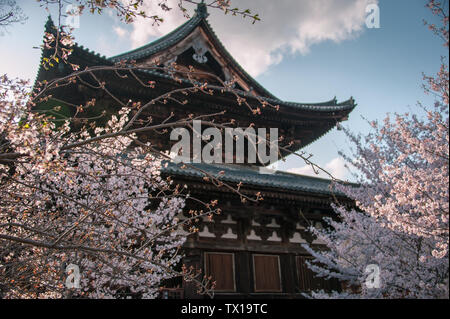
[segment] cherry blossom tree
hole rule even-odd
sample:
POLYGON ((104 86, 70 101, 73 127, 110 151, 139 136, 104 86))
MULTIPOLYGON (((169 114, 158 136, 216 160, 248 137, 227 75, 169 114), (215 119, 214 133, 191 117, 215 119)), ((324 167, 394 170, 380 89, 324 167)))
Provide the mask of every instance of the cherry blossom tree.
MULTIPOLYGON (((116 298, 155 298, 163 280, 177 276, 196 283, 200 293, 211 293, 214 283, 196 270, 179 264, 182 257, 181 247, 189 234, 198 230, 196 223, 203 217, 221 213, 216 200, 206 202, 192 197, 183 185, 174 184, 171 178, 161 177, 161 168, 170 157, 153 146, 138 139, 137 133, 158 131, 181 126, 190 127, 193 121, 201 119, 207 125, 220 126, 207 119, 221 114, 208 114, 175 120, 168 118, 160 123, 142 122, 141 113, 155 103, 164 103, 168 100, 183 105, 187 103, 186 96, 196 93, 211 95, 216 92, 232 92, 241 104, 249 108, 255 114, 255 109, 232 89, 234 83, 226 83, 211 74, 221 85, 211 85, 197 81, 196 72, 179 70, 175 63, 168 67, 150 66, 146 68, 165 73, 176 81, 182 77, 191 81, 191 86, 171 91, 156 97, 144 105, 131 101, 124 103, 105 88, 105 83, 96 76, 100 72, 109 72, 120 77, 130 76, 147 89, 154 89, 155 83, 144 83, 135 72, 144 68, 135 65, 133 61, 123 61, 113 66, 90 67, 83 70, 70 61, 74 39, 70 27, 62 24, 63 5, 72 4, 79 9, 71 14, 82 14, 84 10, 100 14, 108 8, 129 24, 138 16, 150 19, 154 23, 163 23, 163 18, 141 10, 144 1, 87 1, 39 0, 45 8, 56 5, 58 14, 57 26, 45 34, 42 49, 51 53, 43 58, 43 66, 48 69, 62 63, 70 65, 74 72, 63 77, 30 86, 26 80, 11 79, 6 75, 0 76, 0 220, 0 298, 59 298, 63 297, 116 298), (120 110, 117 114, 88 117, 86 110, 96 108, 96 99, 86 101, 85 105, 73 105, 60 100, 62 105, 71 105, 75 110, 75 115, 67 117, 61 115, 59 106, 41 111, 36 109, 37 104, 48 101, 57 87, 86 83, 81 79, 85 74, 95 79, 97 89, 107 94, 117 103, 120 110), (185 211, 186 201, 193 201, 203 209, 185 211), (97 125, 99 119, 107 121, 104 126, 97 125)), ((230 1, 211 1, 205 5, 258 21, 258 15, 253 15, 248 11, 230 7, 230 1)), ((239 190, 204 172, 206 181, 233 191, 244 201, 257 201, 261 199, 241 194, 239 190)), ((198 2, 182 0, 177 7, 188 17, 184 4, 198 2)), ((171 10, 163 0, 158 3, 166 11, 171 10)), ((260 100, 263 107, 276 107, 260 100)))
MULTIPOLYGON (((251 103, 233 88, 233 81, 225 82, 215 75, 180 68, 174 63, 167 67, 153 66, 138 66, 132 61, 122 61, 112 66, 93 66, 80 70, 78 65, 70 60, 74 39, 70 27, 62 25, 61 20, 63 4, 75 4, 78 8, 77 15, 87 11, 100 14, 105 10, 112 10, 130 24, 138 15, 156 23, 164 23, 162 18, 140 10, 144 1, 39 0, 44 7, 57 6, 58 18, 56 27, 45 34, 42 48, 50 53, 43 58, 43 66, 48 69, 62 63, 71 66, 71 74, 37 84, 32 88, 26 81, 8 78, 5 74, 0 77, 0 247, 0 295, 5 298, 56 298, 69 297, 112 298, 151 298, 156 296, 163 280, 177 276, 196 283, 200 293, 211 293, 214 283, 196 270, 179 264, 182 257, 181 247, 189 234, 198 230, 196 223, 203 217, 221 213, 216 199, 206 203, 190 195, 185 186, 173 183, 172 178, 161 176, 161 168, 171 156, 138 138, 138 134, 147 133, 158 134, 162 131, 181 126, 192 128, 193 121, 201 120, 202 124, 223 129, 235 123, 219 123, 213 119, 225 112, 173 119, 173 115, 158 123, 141 117, 142 113, 156 103, 177 103, 184 106, 192 94, 233 94, 238 104, 248 108, 256 116, 266 107, 278 110, 278 106, 271 104, 257 96, 252 97, 260 104, 251 103), (138 73, 143 70, 159 71, 177 83, 182 78, 191 84, 156 96, 145 104, 131 100, 124 102, 107 89, 104 80, 98 74, 109 72, 110 77, 131 78, 147 90, 153 89, 156 83, 144 81, 138 73), (89 117, 87 111, 99 107, 95 98, 78 105, 59 100, 61 105, 72 107, 75 115, 63 116, 60 105, 39 112, 36 106, 51 99, 54 90, 72 85, 87 85, 116 103, 117 113, 89 117), (189 201, 195 202, 201 209, 185 209, 189 201), (217 84, 211 84, 198 79, 206 76, 217 84), (98 125, 99 120, 106 121, 106 125, 98 125), (90 84, 82 79, 90 77, 90 84)), ((232 186, 203 171, 205 182, 227 188, 241 198, 241 202, 262 200, 260 193, 253 197, 240 192, 240 185, 232 186)), ((233 15, 239 15, 259 21, 258 15, 232 7, 230 1, 209 1, 206 5, 233 15)), ((309 156, 299 152, 298 156, 315 169, 330 174, 312 162, 309 156)), ((195 1, 181 0, 178 8, 188 15, 182 3, 199 3, 195 1)), ((165 11, 171 10, 164 1, 158 1, 165 11)), ((289 146, 279 148, 290 153, 289 146)))
MULTIPOLYGON (((86 12, 93 14, 101 14, 106 10, 112 10, 120 20, 128 24, 133 22, 138 18, 144 18, 149 20, 152 25, 158 25, 164 22, 164 17, 156 14, 147 10, 143 0, 36 0, 50 13, 50 7, 57 6, 58 18, 55 34, 46 32, 46 40, 43 46, 47 48, 52 47, 54 52, 45 62, 45 66, 59 63, 60 60, 67 62, 68 57, 71 53, 71 45, 73 45, 73 27, 62 22, 62 17, 75 16, 79 16, 86 12), (68 4, 72 9, 68 11, 64 11, 68 4)), ((193 4, 197 5, 201 3, 210 8, 220 10, 226 14, 237 16, 250 19, 254 23, 261 20, 258 14, 252 13, 250 9, 241 9, 232 5, 232 0, 212 0, 208 1, 184 0, 177 0, 177 7, 183 14, 185 18, 190 18, 186 4, 193 4)), ((156 3, 166 13, 174 9, 170 5, 167 0, 158 1, 150 0, 156 3)), ((77 70, 77 65, 71 63, 72 69, 77 70)), ((16 10, 20 10, 20 7, 16 6, 16 10)))
POLYGON ((17 5, 16 1, 12 0, 1 0, 0 3, 0 37, 2 29, 6 29, 6 27, 12 25, 16 23, 22 23, 27 20, 27 18, 22 9, 17 5))
POLYGON ((1 164, 0 235, 2 250, 0 274, 3 297, 59 297, 65 289, 60 270, 64 263, 76 264, 83 272, 79 296, 100 297, 120 297, 129 296, 154 297, 157 292, 158 284, 162 279, 178 275, 172 268, 180 259, 179 250, 185 239, 185 234, 177 229, 182 224, 178 218, 184 206, 183 194, 160 177, 161 159, 152 155, 142 147, 129 147, 135 136, 129 135, 95 140, 102 134, 115 135, 128 121, 128 110, 123 110, 109 120, 105 127, 96 127, 92 137, 85 128, 78 132, 70 132, 70 121, 65 121, 59 130, 47 116, 29 112, 26 85, 3 76, 0 80, 1 107, 0 118, 1 146, 2 154, 21 153, 24 157, 10 162, 4 156, 1 164), (84 143, 93 137, 96 142, 84 143), (73 142, 75 147, 66 147, 73 142), (64 145, 68 151, 62 151, 64 145))
MULTIPOLYGON (((98 70, 85 69, 65 78, 38 84, 33 90, 26 81, 8 78, 5 74, 0 77, 0 219, 0 296, 6 298, 88 297, 95 298, 155 297, 162 280, 181 275, 185 281, 196 281, 200 292, 209 292, 213 287, 209 278, 201 277, 196 270, 178 266, 182 256, 180 249, 190 231, 196 231, 194 224, 200 216, 221 213, 213 199, 210 204, 195 200, 205 208, 199 212, 191 210, 187 219, 183 214, 186 200, 194 200, 184 188, 161 176, 162 161, 171 159, 148 144, 138 140, 136 135, 137 103, 122 104, 119 113, 111 116, 104 127, 97 126, 94 118, 83 118, 81 105, 74 116, 64 119, 57 115, 59 106, 41 113, 34 109, 35 105, 49 98, 52 90, 61 85, 75 83, 84 72, 93 75, 98 70), (84 276, 75 277, 81 272, 84 276)), ((50 68, 60 61, 67 63, 73 44, 71 30, 60 24, 55 30, 46 34, 43 49, 54 50, 50 58, 44 61, 45 67, 50 68)), ((87 5, 93 14, 107 7, 114 10, 128 22, 132 22, 132 17, 138 15, 162 22, 161 18, 138 11, 141 1, 126 5, 119 1, 74 1, 79 7, 79 15, 87 5)), ((173 124, 169 121, 159 124, 140 125, 139 132, 168 128, 174 125, 187 125, 193 118, 173 124)), ((123 61, 120 65, 108 68, 112 71, 132 72, 133 64, 123 61)), ((193 87, 177 93, 211 90, 196 83, 193 87)), ((45 5, 58 4, 60 18, 63 1, 40 1, 45 5)), ((170 98, 172 92, 167 92, 151 102, 170 98)), ((87 101, 85 107, 95 107, 95 101, 87 101)), ((72 69, 77 70, 77 66, 71 63, 72 69)))
MULTIPOLYGON (((315 251, 306 245, 305 247, 315 258, 309 267, 319 276, 340 279, 350 288, 328 295, 321 292, 312 293, 314 297, 385 298, 449 298, 449 186, 449 80, 448 66, 442 57, 442 65, 437 75, 433 77, 425 76, 425 91, 435 96, 435 104, 428 107, 419 104, 417 113, 395 114, 393 118, 388 115, 383 123, 371 122, 373 132, 365 136, 355 135, 348 130, 343 129, 355 148, 352 156, 341 154, 357 171, 357 185, 337 185, 338 189, 355 201, 355 207, 346 207, 338 203, 333 206, 340 220, 327 220, 330 227, 323 230, 311 229, 328 247, 329 251, 315 251), (374 274, 368 265, 375 265, 379 271, 380 286, 373 284, 374 274)), ((427 6, 440 18, 441 26, 429 25, 430 29, 444 40, 444 46, 448 48, 448 13, 438 1, 429 1, 427 6)))

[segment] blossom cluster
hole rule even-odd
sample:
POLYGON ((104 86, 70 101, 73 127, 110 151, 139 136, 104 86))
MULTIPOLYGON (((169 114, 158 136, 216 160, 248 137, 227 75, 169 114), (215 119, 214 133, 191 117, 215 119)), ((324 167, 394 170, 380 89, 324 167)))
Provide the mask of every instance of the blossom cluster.
POLYGON ((29 92, 25 83, 2 76, 0 80, 0 239, 2 250, 0 258, 0 284, 2 297, 58 297, 73 296, 97 298, 156 297, 161 280, 178 275, 174 268, 181 259, 180 248, 186 237, 178 217, 183 211, 185 200, 177 195, 171 183, 160 176, 161 158, 148 152, 145 146, 134 146, 135 135, 115 136, 128 121, 129 109, 124 108, 118 114, 111 117, 104 127, 87 126, 77 129, 69 119, 58 126, 54 118, 30 110, 29 92), (80 289, 68 290, 64 284, 64 267, 68 264, 76 264, 81 271, 80 289), (109 138, 99 138, 103 136, 113 136, 109 138))

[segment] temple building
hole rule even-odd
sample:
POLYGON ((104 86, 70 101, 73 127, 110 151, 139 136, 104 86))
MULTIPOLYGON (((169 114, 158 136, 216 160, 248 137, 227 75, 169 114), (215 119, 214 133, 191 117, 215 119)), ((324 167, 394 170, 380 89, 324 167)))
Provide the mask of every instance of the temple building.
MULTIPOLYGON (((316 289, 339 289, 339 283, 315 277, 305 264, 309 257, 302 245, 307 243, 319 248, 323 246, 307 230, 308 226, 324 227, 322 217, 335 215, 330 205, 335 197, 345 200, 342 194, 337 193, 329 180, 277 171, 264 170, 261 163, 219 164, 193 163, 195 169, 170 162, 163 170, 163 174, 170 176, 176 182, 187 186, 192 195, 206 201, 218 199, 222 213, 211 220, 204 218, 197 233, 189 235, 184 247, 184 264, 198 268, 216 281, 215 298, 302 298, 301 293, 316 289), (204 180, 204 171, 233 186, 240 184, 240 191, 250 197, 260 193, 264 200, 256 203, 250 201, 243 203, 238 195, 225 187, 218 187, 204 180)), ((213 114, 226 110, 226 113, 213 117, 217 123, 235 122, 236 127, 277 128, 284 143, 293 151, 298 151, 321 137, 347 118, 356 105, 353 99, 338 103, 336 99, 318 103, 297 103, 280 100, 264 88, 243 69, 228 52, 216 35, 207 20, 208 15, 205 4, 199 4, 193 17, 172 32, 155 41, 136 49, 113 57, 107 58, 76 44, 70 57, 70 62, 80 65, 81 69, 94 66, 112 66, 119 61, 135 61, 136 65, 144 67, 153 65, 170 66, 173 61, 182 69, 192 69, 205 73, 197 80, 208 80, 209 84, 221 83, 214 77, 208 77, 207 73, 213 74, 224 82, 233 81, 236 94, 255 108, 264 101, 279 108, 265 107, 257 117, 246 107, 239 104, 234 93, 228 92, 210 95, 199 92, 188 96, 188 103, 184 105, 176 103, 156 103, 142 114, 143 118, 152 118, 154 123, 159 123, 172 115, 172 120, 192 115, 213 114)), ((133 77, 121 78, 102 71, 95 75, 104 82, 108 90, 125 102, 129 100, 146 102, 168 91, 189 86, 192 82, 180 76, 179 81, 158 70, 145 69, 135 71, 144 83, 155 82, 155 89, 150 89, 141 85, 133 77)), ((92 79, 86 76, 83 82, 75 85, 58 88, 44 107, 58 104, 58 96, 68 98, 76 106, 95 97, 97 105, 112 115, 121 107, 107 94, 92 87, 92 79)), ((207 298, 198 294, 194 284, 175 279, 168 281, 162 292, 162 298, 207 298)), ((36 81, 48 80, 70 74, 71 70, 68 65, 61 63, 55 67, 47 70, 41 66, 36 81)), ((169 150, 172 144, 169 134, 142 134, 138 136, 143 142, 151 141, 159 150, 169 150)), ((53 25, 50 19, 46 25, 47 32, 52 32, 53 25)), ((281 151, 281 157, 287 156, 287 152, 281 151)), ((70 115, 72 111, 68 108, 65 112, 70 115)), ((43 50, 43 58, 49 53, 43 50)))

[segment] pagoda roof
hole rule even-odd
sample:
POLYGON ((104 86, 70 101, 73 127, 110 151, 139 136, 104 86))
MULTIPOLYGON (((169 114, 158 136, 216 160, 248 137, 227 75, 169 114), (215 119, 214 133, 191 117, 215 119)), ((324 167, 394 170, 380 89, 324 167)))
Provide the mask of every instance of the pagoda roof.
MULTIPOLYGON (((138 67, 143 66, 138 70, 152 79, 161 79, 161 82, 171 83, 182 86, 192 85, 192 80, 179 78, 179 82, 175 81, 172 76, 146 67, 157 61, 173 58, 190 48, 199 41, 206 46, 211 54, 210 58, 220 60, 221 67, 229 69, 234 78, 238 78, 246 85, 237 87, 234 92, 250 101, 257 102, 256 98, 266 101, 271 104, 279 106, 279 110, 275 111, 271 108, 265 108, 259 118, 272 120, 285 123, 294 129, 296 141, 293 150, 295 151, 313 142, 331 130, 340 122, 347 119, 349 114, 357 105, 353 98, 340 102, 335 97, 325 102, 307 103, 284 101, 271 94, 246 72, 225 48, 214 32, 207 20, 208 15, 205 4, 201 2, 192 18, 173 31, 155 41, 141 47, 109 58, 88 49, 77 43, 73 46, 73 51, 70 57, 75 64, 79 64, 82 69, 86 67, 107 65, 112 66, 116 63, 123 60, 135 60, 138 67)), ((49 80, 68 72, 68 66, 60 65, 54 69, 45 70, 41 62, 36 81, 49 80)), ((133 95, 137 90, 127 85, 116 84, 116 88, 133 95)), ((53 22, 50 17, 45 26, 47 32, 56 31, 53 22)), ((226 103, 231 112, 245 112, 245 108, 237 108, 231 103, 226 103)), ((48 50, 43 50, 42 58, 49 54, 48 50)), ((145 92, 142 94, 151 94, 151 92, 145 92)))
POLYGON ((217 164, 195 163, 189 163, 189 165, 177 164, 170 162, 166 162, 162 167, 161 172, 175 176, 182 176, 195 178, 200 180, 208 174, 223 182, 236 183, 242 182, 243 186, 254 186, 272 189, 293 191, 325 195, 329 195, 346 196, 341 192, 336 190, 332 180, 321 178, 302 175, 253 166, 243 165, 217 164))
MULTIPOLYGON (((214 45, 234 69, 238 70, 240 74, 250 83, 252 87, 261 93, 261 97, 265 100, 275 105, 281 105, 289 107, 311 111, 325 112, 342 111, 349 111, 344 117, 353 110, 356 105, 352 97, 345 101, 338 103, 335 97, 330 101, 315 103, 303 103, 284 101, 279 99, 267 90, 245 71, 241 66, 226 49, 207 20, 208 15, 205 3, 200 3, 192 18, 168 34, 150 43, 130 51, 116 55, 106 59, 114 63, 124 60, 142 60, 148 58, 166 50, 180 42, 193 32, 198 27, 202 28, 211 39, 214 45)), ((254 93, 243 91, 239 94, 246 97, 253 97, 254 93)), ((165 76, 158 72, 148 70, 147 72, 156 75, 165 76)))
POLYGON ((160 52, 164 51, 180 42, 193 32, 197 27, 201 27, 212 41, 214 46, 229 63, 247 82, 263 96, 276 99, 276 97, 268 91, 247 73, 226 49, 207 20, 208 15, 207 8, 205 3, 199 3, 192 18, 168 34, 148 44, 135 49, 109 58, 108 60, 114 62, 118 62, 121 60, 141 60, 152 56, 160 52))
MULTIPOLYGON (((341 112, 342 119, 346 119, 348 115, 357 105, 352 97, 339 103, 335 97, 327 101, 306 103, 285 101, 278 98, 268 91, 247 73, 226 49, 215 33, 207 20, 208 15, 205 3, 199 3, 192 18, 168 34, 150 43, 133 50, 107 58, 106 56, 89 49, 77 43, 73 47, 73 55, 81 56, 87 65, 112 65, 122 60, 141 60, 147 58, 164 51, 181 41, 189 35, 199 26, 207 30, 212 37, 214 43, 232 66, 239 70, 252 85, 252 88, 257 88, 262 95, 256 94, 259 98, 275 105, 283 106, 299 110, 318 112, 341 112)), ((173 79, 171 76, 160 72, 148 69, 142 69, 141 71, 155 77, 165 78, 169 80, 173 79)), ((55 27, 50 15, 45 26, 46 32, 54 32, 55 27)), ((242 90, 236 89, 237 93, 241 96, 251 98, 256 96, 255 93, 242 90)), ((45 70, 41 63, 36 80, 42 80, 45 70)), ((180 81, 191 85, 191 81, 186 79, 180 79, 180 81)), ((46 55, 43 51, 41 59, 46 55)))

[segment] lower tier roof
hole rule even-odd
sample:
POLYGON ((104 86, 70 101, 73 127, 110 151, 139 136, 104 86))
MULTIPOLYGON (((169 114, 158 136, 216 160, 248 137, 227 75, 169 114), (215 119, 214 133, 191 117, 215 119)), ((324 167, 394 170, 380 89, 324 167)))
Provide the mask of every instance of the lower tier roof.
POLYGON ((286 190, 304 192, 315 194, 345 196, 342 192, 337 191, 332 180, 301 175, 279 171, 253 166, 248 166, 228 164, 217 164, 191 163, 187 165, 180 164, 176 164, 172 162, 166 162, 163 166, 162 173, 168 174, 172 176, 184 176, 197 178, 201 179, 206 176, 205 172, 218 179, 223 182, 238 183, 243 182, 243 187, 251 185, 279 190, 286 190))

